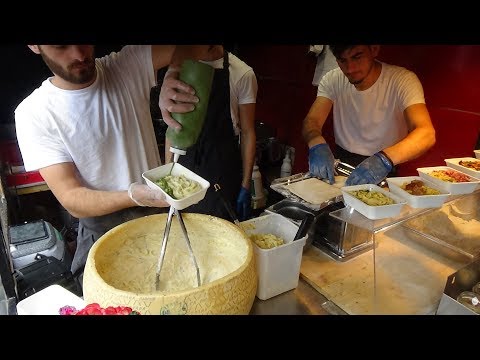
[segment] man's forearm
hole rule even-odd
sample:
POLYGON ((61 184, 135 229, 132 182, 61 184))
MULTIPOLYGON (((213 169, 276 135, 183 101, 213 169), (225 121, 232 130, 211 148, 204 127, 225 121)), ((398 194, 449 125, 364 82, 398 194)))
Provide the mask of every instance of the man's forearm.
POLYGON ((61 203, 71 215, 78 218, 99 216, 109 214, 122 209, 137 206, 130 198, 127 191, 102 191, 89 189, 85 187, 79 187, 68 192, 68 194, 64 194, 61 203))
POLYGON ((303 122, 302 133, 304 140, 307 144, 309 148, 317 144, 326 143, 326 141, 322 134, 322 129, 325 122, 328 116, 333 105, 333 102, 327 98, 320 96, 316 98, 303 122))
POLYGON ((322 132, 317 129, 310 128, 306 127, 303 131, 303 137, 309 148, 315 145, 322 143, 326 143, 326 141, 322 134, 322 132))
POLYGON ((429 128, 425 129, 419 128, 411 132, 405 139, 394 145, 382 150, 388 155, 395 165, 403 163, 414 159, 422 155, 432 147, 435 143, 435 132, 429 128))
POLYGON ((241 142, 242 164, 243 175, 242 182, 242 186, 247 189, 250 189, 251 179, 255 158, 256 146, 256 137, 254 132, 250 132, 249 134, 242 135, 241 142))

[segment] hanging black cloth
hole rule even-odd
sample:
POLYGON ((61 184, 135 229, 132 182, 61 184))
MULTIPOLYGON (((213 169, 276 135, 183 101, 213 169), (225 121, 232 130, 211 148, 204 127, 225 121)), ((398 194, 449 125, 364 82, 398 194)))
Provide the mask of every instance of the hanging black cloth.
POLYGON ((231 219, 214 190, 213 185, 217 183, 221 186, 224 197, 235 209, 237 197, 241 187, 242 177, 242 164, 239 137, 234 134, 230 105, 230 89, 228 51, 224 51, 223 64, 223 69, 215 69, 207 113, 202 131, 196 144, 187 149, 187 155, 180 156, 179 163, 209 181, 211 185, 202 201, 185 209, 185 212, 191 212, 207 214, 230 220, 231 219))

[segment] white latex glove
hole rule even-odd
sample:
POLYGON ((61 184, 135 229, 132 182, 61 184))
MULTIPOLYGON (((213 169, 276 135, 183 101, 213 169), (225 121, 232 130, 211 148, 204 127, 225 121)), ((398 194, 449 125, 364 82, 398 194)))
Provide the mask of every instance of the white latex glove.
POLYGON ((129 197, 138 205, 144 207, 168 207, 169 205, 165 200, 165 196, 160 190, 156 190, 152 189, 146 185, 138 183, 133 183, 129 186, 128 193, 129 197))
POLYGON ((172 118, 170 113, 186 113, 194 110, 195 106, 193 105, 199 102, 198 97, 194 95, 195 91, 191 86, 179 80, 178 81, 179 69, 171 65, 165 75, 159 95, 159 106, 163 119, 168 126, 178 130, 182 128, 180 124, 172 118))

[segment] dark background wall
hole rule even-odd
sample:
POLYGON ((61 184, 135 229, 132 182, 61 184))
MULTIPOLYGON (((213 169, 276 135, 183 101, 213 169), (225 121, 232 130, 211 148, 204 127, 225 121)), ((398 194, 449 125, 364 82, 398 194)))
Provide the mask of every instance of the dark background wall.
MULTIPOLYGON (((443 165, 443 158, 454 157, 472 156, 480 131, 480 65, 480 45, 383 45, 378 59, 406 67, 416 72, 423 84, 428 108, 437 131, 437 143, 434 148, 420 158, 400 166, 400 174, 411 175, 415 174, 415 169, 420 166, 443 165)), ((259 86, 256 119, 273 127, 280 141, 296 148, 296 159, 293 170, 294 173, 308 170, 307 155, 307 148, 300 135, 302 122, 316 96, 316 88, 311 84, 316 63, 316 57, 308 54, 308 45, 259 45, 231 44, 226 46, 255 69, 259 86)), ((3 80, 0 86, 0 124, 14 124, 13 111, 20 101, 38 86, 51 74, 39 56, 31 52, 26 45, 0 45, 0 67, 3 71, 3 80)), ((100 56, 119 49, 122 45, 104 44, 96 46, 96 55, 100 56)), ((332 121, 330 117, 325 128, 325 136, 328 142, 334 144, 332 121)))
MULTIPOLYGON (((18 44, 8 45, 2 44, 0 47, 0 68, 2 71, 2 81, 0 85, 0 124, 14 124, 14 110, 19 103, 36 88, 40 86, 42 81, 52 75, 50 71, 39 55, 34 54, 25 44, 18 44)), ((112 45, 105 44, 96 46, 96 56, 102 56, 121 47, 120 45, 112 45)))

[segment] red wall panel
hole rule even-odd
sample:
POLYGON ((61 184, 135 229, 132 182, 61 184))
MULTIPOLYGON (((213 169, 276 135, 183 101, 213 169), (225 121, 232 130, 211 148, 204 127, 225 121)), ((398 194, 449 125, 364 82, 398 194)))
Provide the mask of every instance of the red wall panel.
POLYGON ((415 72, 423 84, 428 106, 446 107, 480 113, 480 46, 476 45, 402 45, 400 46, 383 46, 380 52, 379 59, 387 62, 405 67, 415 72))
POLYGON ((258 89, 256 119, 270 125, 276 129, 277 136, 281 142, 294 147, 296 151, 295 161, 292 172, 296 173, 308 170, 307 147, 302 138, 301 133, 302 122, 316 96, 316 87, 312 86, 312 81, 316 63, 316 57, 308 54, 308 45, 279 45, 275 46, 239 46, 239 56, 254 69, 258 82, 258 89))

